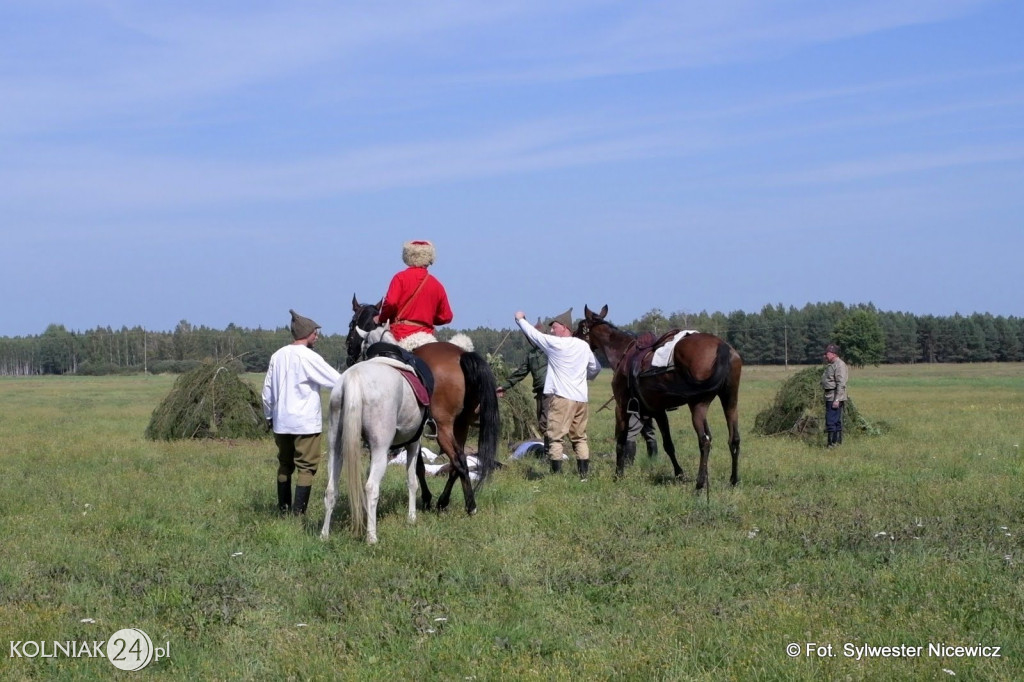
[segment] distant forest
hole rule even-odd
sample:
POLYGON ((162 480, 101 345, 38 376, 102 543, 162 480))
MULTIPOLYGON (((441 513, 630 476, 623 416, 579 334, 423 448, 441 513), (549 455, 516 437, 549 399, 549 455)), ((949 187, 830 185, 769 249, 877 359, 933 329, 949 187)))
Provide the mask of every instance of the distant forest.
MULTIPOLYGON (((747 364, 820 364, 824 344, 837 341, 857 348, 859 364, 992 362, 997 361, 1024 361, 1024 318, 977 314, 943 317, 879 311, 871 303, 852 306, 834 302, 809 304, 801 308, 766 305, 759 313, 665 313, 655 308, 634 321, 609 320, 625 330, 662 332, 672 329, 695 329, 720 335, 738 350, 747 364)), ((241 328, 232 324, 222 330, 193 325, 183 319, 172 331, 153 331, 141 327, 103 328, 75 332, 53 323, 40 335, 0 338, 0 375, 93 375, 123 373, 176 373, 186 371, 206 359, 236 359, 247 372, 264 372, 273 351, 292 341, 286 327, 270 330, 241 328)), ((527 354, 526 339, 515 329, 440 329, 439 336, 443 341, 459 331, 468 334, 481 354, 499 353, 506 364, 517 365, 527 354)), ((316 348, 335 368, 344 369, 346 354, 344 334, 323 335, 316 348)))

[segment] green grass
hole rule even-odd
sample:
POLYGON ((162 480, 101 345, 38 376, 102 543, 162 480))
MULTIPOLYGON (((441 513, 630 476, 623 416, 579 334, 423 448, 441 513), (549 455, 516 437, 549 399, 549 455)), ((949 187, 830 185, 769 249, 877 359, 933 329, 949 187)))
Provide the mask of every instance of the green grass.
MULTIPOLYGON (((574 475, 550 476, 540 462, 510 462, 478 496, 479 514, 467 517, 458 491, 447 514, 420 513, 416 526, 406 524, 404 478, 390 468, 380 503, 379 545, 370 548, 347 532, 347 502, 340 500, 330 541, 318 539, 325 471, 318 476, 308 519, 282 518, 275 513, 275 454, 269 441, 150 442, 142 437, 151 413, 171 388, 173 377, 0 379, 0 646, 0 679, 106 679, 115 670, 106 659, 12 659, 7 641, 104 641, 118 628, 139 627, 172 653, 143 672, 150 679, 554 679, 697 680, 949 679, 1015 680, 1024 677, 1020 642, 1024 633, 1024 504, 1020 447, 1024 438, 1024 366, 1009 364, 854 368, 850 391, 865 416, 893 424, 886 436, 854 438, 830 453, 794 440, 749 436, 754 414, 768 405, 787 374, 783 368, 746 368, 741 396, 743 444, 739 487, 730 488, 724 420, 716 403, 710 419, 715 439, 709 495, 694 495, 692 482, 673 483, 668 458, 642 455, 624 480, 614 481, 612 411, 596 412, 609 396, 608 376, 598 378, 591 395, 592 475, 584 485, 574 475), (842 652, 844 644, 924 646, 921 657, 855 659, 842 652), (1001 646, 1003 658, 929 657, 928 643, 1001 646), (833 657, 786 656, 790 642, 833 645, 833 657)), ((685 410, 670 415, 679 458, 689 478, 696 472, 696 442, 685 410)))

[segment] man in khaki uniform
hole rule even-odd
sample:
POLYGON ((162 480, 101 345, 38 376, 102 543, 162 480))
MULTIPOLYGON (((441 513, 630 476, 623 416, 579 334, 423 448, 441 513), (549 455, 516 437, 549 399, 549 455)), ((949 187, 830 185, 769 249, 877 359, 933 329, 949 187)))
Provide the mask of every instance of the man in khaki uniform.
POLYGON ((826 346, 824 356, 827 363, 821 380, 825 401, 825 428, 828 439, 828 448, 834 448, 842 443, 842 410, 847 397, 848 366, 839 356, 839 347, 833 343, 826 346))

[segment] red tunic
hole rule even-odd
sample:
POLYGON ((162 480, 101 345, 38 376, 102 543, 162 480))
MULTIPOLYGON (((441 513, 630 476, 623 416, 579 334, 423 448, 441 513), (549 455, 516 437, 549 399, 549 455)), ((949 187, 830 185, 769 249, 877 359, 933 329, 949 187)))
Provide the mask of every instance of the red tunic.
POLYGON ((433 333, 435 325, 449 324, 454 319, 444 286, 423 267, 410 267, 395 275, 390 284, 379 314, 379 322, 390 321, 390 329, 398 342, 417 332, 433 333))

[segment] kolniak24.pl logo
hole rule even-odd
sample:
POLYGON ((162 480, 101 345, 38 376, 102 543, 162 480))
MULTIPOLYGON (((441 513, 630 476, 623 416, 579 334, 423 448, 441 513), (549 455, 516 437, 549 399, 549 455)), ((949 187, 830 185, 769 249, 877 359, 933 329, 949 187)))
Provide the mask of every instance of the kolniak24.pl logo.
POLYGON ((129 671, 141 670, 154 661, 170 656, 170 643, 155 647, 149 635, 137 628, 126 628, 116 632, 106 641, 10 641, 9 658, 106 658, 118 669, 129 671))

